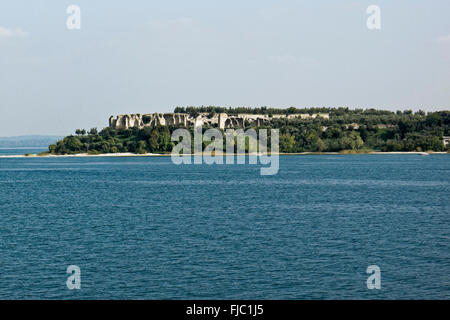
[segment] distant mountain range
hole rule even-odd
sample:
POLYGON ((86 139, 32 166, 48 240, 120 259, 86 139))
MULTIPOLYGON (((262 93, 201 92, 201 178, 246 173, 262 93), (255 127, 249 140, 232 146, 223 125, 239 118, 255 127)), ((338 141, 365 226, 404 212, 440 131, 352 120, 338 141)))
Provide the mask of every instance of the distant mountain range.
POLYGON ((25 135, 27 136, 4 137, 0 137, 0 148, 28 147, 47 147, 51 144, 53 144, 64 137, 59 136, 55 136, 33 135, 25 135))

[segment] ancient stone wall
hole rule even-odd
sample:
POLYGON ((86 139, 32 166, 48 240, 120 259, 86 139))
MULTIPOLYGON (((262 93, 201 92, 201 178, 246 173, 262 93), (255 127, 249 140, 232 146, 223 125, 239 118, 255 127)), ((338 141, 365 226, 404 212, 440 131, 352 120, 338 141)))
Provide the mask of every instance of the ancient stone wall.
POLYGON ((148 127, 179 125, 186 127, 192 126, 196 127, 206 125, 217 126, 221 129, 232 128, 244 128, 251 125, 256 126, 261 126, 269 122, 274 119, 293 119, 297 118, 304 119, 320 117, 329 119, 329 114, 320 113, 318 114, 311 114, 274 115, 272 116, 266 115, 248 114, 228 115, 225 113, 210 115, 207 113, 201 113, 194 117, 184 113, 154 113, 152 114, 128 114, 109 117, 109 127, 113 129, 126 129, 135 127, 139 128, 148 127))

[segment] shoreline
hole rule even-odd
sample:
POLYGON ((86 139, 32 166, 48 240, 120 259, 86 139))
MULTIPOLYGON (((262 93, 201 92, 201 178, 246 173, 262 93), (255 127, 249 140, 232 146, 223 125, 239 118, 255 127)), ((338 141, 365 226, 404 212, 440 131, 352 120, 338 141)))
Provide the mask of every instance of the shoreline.
MULTIPOLYGON (((81 154, 59 155, 48 154, 44 155, 33 154, 25 155, 0 155, 0 159, 3 158, 73 158, 96 157, 170 157, 172 154, 164 154, 148 153, 144 154, 126 153, 117 153, 95 154, 79 153, 81 154)), ((423 156, 437 154, 450 154, 450 153, 446 152, 418 152, 414 151, 408 152, 407 151, 389 152, 374 151, 372 152, 315 152, 291 153, 278 153, 279 156, 307 155, 359 155, 363 154, 372 155, 421 155, 423 156)), ((239 154, 233 154, 229 155, 225 154, 218 154, 217 156, 236 156, 239 154)), ((189 154, 187 155, 179 155, 182 156, 193 156, 196 154, 189 154)), ((245 154, 246 157, 250 154, 245 154)), ((270 152, 269 155, 273 155, 270 152)), ((258 154, 259 156, 262 154, 258 154)))

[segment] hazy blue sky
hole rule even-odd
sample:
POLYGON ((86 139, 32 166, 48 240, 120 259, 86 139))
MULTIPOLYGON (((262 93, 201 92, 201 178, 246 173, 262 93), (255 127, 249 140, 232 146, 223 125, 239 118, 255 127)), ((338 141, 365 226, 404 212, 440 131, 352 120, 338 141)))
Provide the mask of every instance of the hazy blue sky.
POLYGON ((395 110, 408 108, 429 110, 450 109, 450 1, 446 0, 382 0, 364 1, 340 0, 282 1, 255 0, 103 1, 98 0, 46 1, 1 0, 0 8, 0 136, 28 134, 67 134, 78 128, 105 127, 110 114, 171 112, 175 106, 198 105, 296 107, 328 106, 373 107, 395 110), (366 9, 371 3, 381 7, 381 30, 371 31, 366 28, 366 9), (71 3, 81 6, 81 30, 68 30, 66 9, 71 3))

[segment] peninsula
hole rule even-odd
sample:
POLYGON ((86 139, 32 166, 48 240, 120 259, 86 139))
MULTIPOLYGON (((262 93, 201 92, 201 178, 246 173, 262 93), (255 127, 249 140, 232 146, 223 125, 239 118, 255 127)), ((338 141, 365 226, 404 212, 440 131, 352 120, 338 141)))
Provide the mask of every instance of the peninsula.
POLYGON ((422 152, 426 151, 445 152, 449 150, 450 132, 450 111, 426 112, 420 111, 414 112, 410 110, 393 112, 388 110, 336 108, 299 108, 277 109, 264 107, 260 108, 228 108, 209 106, 211 107, 177 107, 173 113, 130 114, 109 117, 109 126, 99 131, 95 128, 90 130, 78 129, 75 133, 49 146, 49 154, 58 155, 88 154, 92 155, 105 154, 146 154, 150 153, 159 154, 170 153, 174 145, 171 139, 171 133, 178 128, 188 128, 193 132, 194 128, 201 126, 203 130, 214 127, 223 130, 230 128, 257 128, 280 129, 280 153, 331 152, 355 153, 384 152, 422 152))

